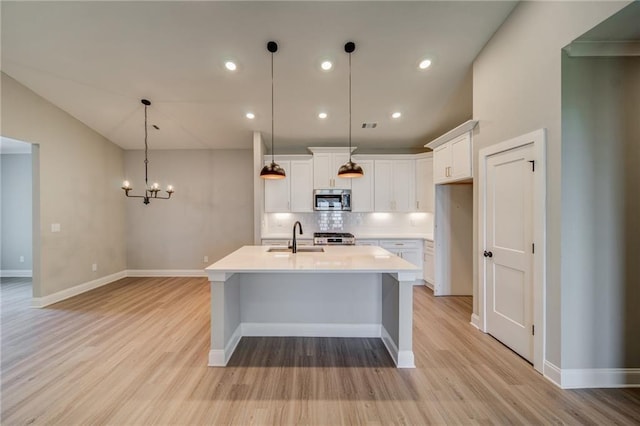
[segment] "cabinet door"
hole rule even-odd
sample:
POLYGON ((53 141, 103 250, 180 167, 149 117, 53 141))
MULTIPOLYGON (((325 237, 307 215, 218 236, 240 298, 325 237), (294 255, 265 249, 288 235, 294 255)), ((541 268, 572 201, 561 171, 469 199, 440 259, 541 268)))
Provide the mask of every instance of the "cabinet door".
POLYGON ((416 160, 416 210, 422 212, 433 212, 434 200, 433 168, 433 158, 421 158, 416 160))
POLYGON ((313 212, 313 163, 310 158, 309 160, 292 160, 290 164, 290 207, 292 212, 313 212))
POLYGON ((433 288, 435 278, 434 261, 434 249, 432 241, 425 241, 424 248, 424 263, 423 267, 424 273, 424 280, 429 283, 431 288, 433 288))
POLYGON ((435 183, 441 183, 446 181, 449 179, 448 175, 448 171, 450 166, 451 156, 451 147, 448 143, 438 147, 434 149, 433 154, 434 182, 435 183))
POLYGON ((392 204, 393 198, 392 188, 393 182, 393 164, 391 160, 374 160, 374 207, 376 212, 389 212, 394 210, 392 204))
MULTIPOLYGON (((271 180, 264 180, 265 212, 290 212, 290 161, 276 161, 285 171, 287 176, 283 179, 271 180)), ((265 165, 271 163, 268 160, 265 165)))
POLYGON ((357 162, 363 169, 364 173, 363 177, 352 179, 352 212, 374 212, 374 160, 363 160, 357 162))
MULTIPOLYGON (((313 189, 327 189, 332 188, 332 180, 333 176, 330 171, 332 164, 332 154, 328 153, 314 153, 313 158, 313 189)), ((337 169, 333 174, 337 174, 337 169)))
POLYGON ((458 180, 472 177, 471 146, 470 134, 466 134, 446 144, 451 146, 451 167, 449 175, 449 180, 458 180))
POLYGON ((392 193, 392 203, 393 211, 402 212, 409 212, 415 210, 415 160, 393 160, 392 193))
POLYGON ((338 171, 340 167, 349 161, 349 153, 333 153, 332 156, 332 161, 331 178, 333 178, 333 187, 340 189, 352 189, 353 179, 351 178, 342 178, 338 177, 338 171))
MULTIPOLYGON (((420 250, 415 249, 413 250, 408 250, 406 249, 401 251, 401 253, 400 257, 401 257, 408 262, 412 263, 418 267, 418 268, 422 269, 422 257, 420 254, 420 250)), ((420 276, 418 273, 418 278, 420 278, 420 276)))

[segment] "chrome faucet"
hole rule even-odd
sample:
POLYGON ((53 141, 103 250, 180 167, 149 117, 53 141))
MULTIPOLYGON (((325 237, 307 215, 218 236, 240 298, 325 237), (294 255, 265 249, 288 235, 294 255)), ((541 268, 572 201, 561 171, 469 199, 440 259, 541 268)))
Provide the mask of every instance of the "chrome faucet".
POLYGON ((293 226, 293 230, 292 249, 292 253, 297 253, 297 249, 296 232, 296 225, 298 225, 300 234, 301 236, 303 233, 302 226, 300 222, 296 221, 293 226))

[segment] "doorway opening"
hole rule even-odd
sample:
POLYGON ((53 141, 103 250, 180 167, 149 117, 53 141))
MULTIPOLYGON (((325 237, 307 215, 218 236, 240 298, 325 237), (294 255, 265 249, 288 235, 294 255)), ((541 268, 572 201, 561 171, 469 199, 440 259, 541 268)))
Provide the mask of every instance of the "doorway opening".
POLYGON ((5 137, 0 137, 0 148, 1 224, 2 230, 1 234, 0 279, 2 283, 3 297, 10 297, 9 294, 22 295, 19 300, 24 300, 24 292, 28 293, 30 301, 36 291, 37 280, 33 281, 37 275, 39 254, 38 249, 39 233, 35 225, 38 213, 36 208, 39 204, 37 190, 38 147, 29 143, 5 137))

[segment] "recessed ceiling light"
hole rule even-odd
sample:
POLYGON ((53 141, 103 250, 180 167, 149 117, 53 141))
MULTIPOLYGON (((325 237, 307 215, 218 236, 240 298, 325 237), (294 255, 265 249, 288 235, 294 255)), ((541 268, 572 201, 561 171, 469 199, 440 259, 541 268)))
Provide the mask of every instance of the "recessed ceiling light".
POLYGON ((320 119, 324 119, 327 118, 327 113, 323 112, 322 112, 318 114, 318 116, 320 119))
POLYGON ((255 118, 255 114, 250 112, 249 111, 246 115, 246 118, 250 119, 254 119, 255 118))
POLYGON ((237 69, 237 65, 233 62, 231 61, 227 61, 226 63, 225 61, 225 66, 228 70, 233 71, 234 71, 237 69))
POLYGON ((321 68, 326 71, 327 71, 331 69, 333 65, 332 62, 328 61, 324 61, 323 63, 322 61, 321 68))
POLYGON ((422 69, 426 69, 430 67, 432 63, 430 59, 423 59, 419 64, 419 68, 422 69))
POLYGON ((402 112, 395 112, 390 116, 395 119, 400 118, 402 114, 400 113, 402 112))

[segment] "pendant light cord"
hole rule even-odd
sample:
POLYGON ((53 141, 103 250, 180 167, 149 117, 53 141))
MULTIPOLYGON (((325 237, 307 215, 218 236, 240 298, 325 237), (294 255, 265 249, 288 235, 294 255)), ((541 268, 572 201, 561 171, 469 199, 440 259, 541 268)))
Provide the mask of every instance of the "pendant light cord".
POLYGON ((352 127, 352 96, 351 67, 351 53, 349 53, 349 163, 353 162, 352 161, 351 156, 352 149, 351 151, 352 127))
POLYGON ((273 56, 275 55, 271 51, 271 119, 272 141, 272 164, 275 163, 274 156, 274 141, 275 137, 274 130, 274 60, 273 56))
POLYGON ((148 144, 147 140, 148 138, 147 119, 147 106, 146 103, 144 107, 145 119, 145 124, 144 122, 145 130, 145 136, 144 140, 145 144, 145 159, 144 161, 145 165, 145 185, 147 189, 149 188, 148 183, 148 144))

